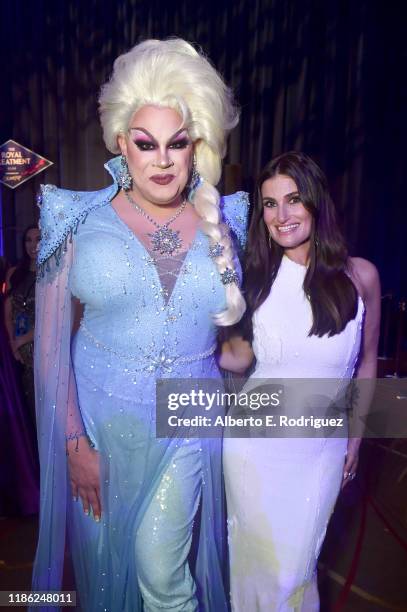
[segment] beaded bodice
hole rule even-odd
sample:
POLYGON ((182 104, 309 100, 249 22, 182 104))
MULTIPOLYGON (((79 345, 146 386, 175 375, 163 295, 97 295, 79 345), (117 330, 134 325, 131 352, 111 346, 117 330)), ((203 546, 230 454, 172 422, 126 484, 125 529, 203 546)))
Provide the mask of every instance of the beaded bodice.
POLYGON ((217 332, 211 316, 226 307, 225 290, 215 264, 209 256, 209 240, 199 229, 188 251, 172 262, 164 259, 156 261, 153 256, 117 215, 111 206, 107 205, 92 213, 85 224, 79 227, 75 240, 74 258, 70 278, 71 291, 85 306, 82 328, 90 341, 94 337, 109 353, 133 360, 138 358, 142 361, 163 351, 168 355, 179 356, 199 353, 208 350, 215 342, 217 332))

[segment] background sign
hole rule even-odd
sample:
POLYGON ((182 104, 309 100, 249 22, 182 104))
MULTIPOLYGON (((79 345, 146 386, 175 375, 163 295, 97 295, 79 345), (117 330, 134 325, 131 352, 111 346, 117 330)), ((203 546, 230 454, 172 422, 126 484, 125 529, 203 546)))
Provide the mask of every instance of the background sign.
POLYGON ((49 160, 35 153, 31 150, 10 139, 0 146, 0 182, 13 189, 17 187, 35 175, 44 170, 52 164, 49 160))

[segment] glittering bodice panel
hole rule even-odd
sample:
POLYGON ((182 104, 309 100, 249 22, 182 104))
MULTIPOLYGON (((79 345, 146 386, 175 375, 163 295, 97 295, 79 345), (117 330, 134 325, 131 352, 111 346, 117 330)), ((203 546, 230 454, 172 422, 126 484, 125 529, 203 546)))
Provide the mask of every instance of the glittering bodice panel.
POLYGON ((225 292, 215 265, 209 256, 209 242, 206 236, 198 230, 193 243, 185 256, 170 294, 167 289, 162 287, 155 260, 108 204, 90 214, 85 224, 81 225, 75 239, 74 260, 70 277, 71 292, 86 305, 81 329, 78 333, 75 353, 78 360, 78 351, 82 353, 81 362, 86 350, 90 361, 108 364, 109 367, 143 373, 149 371, 161 376, 167 374, 181 376, 209 374, 197 368, 197 362, 190 363, 188 359, 210 350, 216 339, 216 327, 212 320, 212 315, 226 308, 225 292), (179 358, 183 358, 177 368, 179 358))
POLYGON ((288 257, 284 256, 277 276, 268 297, 254 314, 253 323, 254 340, 253 347, 257 360, 254 376, 259 377, 316 378, 348 378, 352 376, 359 353, 364 309, 362 301, 360 297, 356 318, 350 321, 342 332, 331 337, 308 336, 312 323, 312 314, 311 307, 303 291, 303 282, 307 268, 292 261, 288 257))

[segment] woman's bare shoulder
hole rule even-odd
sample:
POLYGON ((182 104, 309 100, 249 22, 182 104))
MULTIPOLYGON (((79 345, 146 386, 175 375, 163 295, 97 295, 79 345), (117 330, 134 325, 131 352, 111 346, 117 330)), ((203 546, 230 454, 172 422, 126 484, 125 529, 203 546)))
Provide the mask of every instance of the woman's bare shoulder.
POLYGON ((350 257, 348 261, 348 267, 349 273, 358 290, 358 291, 362 298, 366 298, 370 294, 380 288, 380 280, 378 271, 375 265, 368 260, 360 257, 350 257))

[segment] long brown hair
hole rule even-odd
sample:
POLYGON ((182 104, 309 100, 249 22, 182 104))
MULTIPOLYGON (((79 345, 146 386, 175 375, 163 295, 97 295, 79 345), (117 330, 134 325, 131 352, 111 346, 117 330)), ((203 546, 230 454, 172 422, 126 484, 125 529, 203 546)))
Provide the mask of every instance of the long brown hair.
POLYGON ((264 221, 261 188, 265 181, 278 175, 289 176, 296 184, 302 203, 312 216, 312 227, 310 239, 310 259, 303 286, 312 308, 313 323, 308 335, 322 336, 326 334, 332 336, 341 332, 357 312, 357 291, 347 272, 348 254, 344 239, 337 223, 335 209, 328 188, 326 177, 316 163, 307 155, 297 152, 288 152, 273 159, 265 166, 258 179, 254 207, 249 227, 245 271, 245 296, 248 307, 245 329, 247 337, 252 337, 251 322, 252 315, 268 296, 279 269, 284 249, 273 240, 269 241, 268 231, 264 221))

